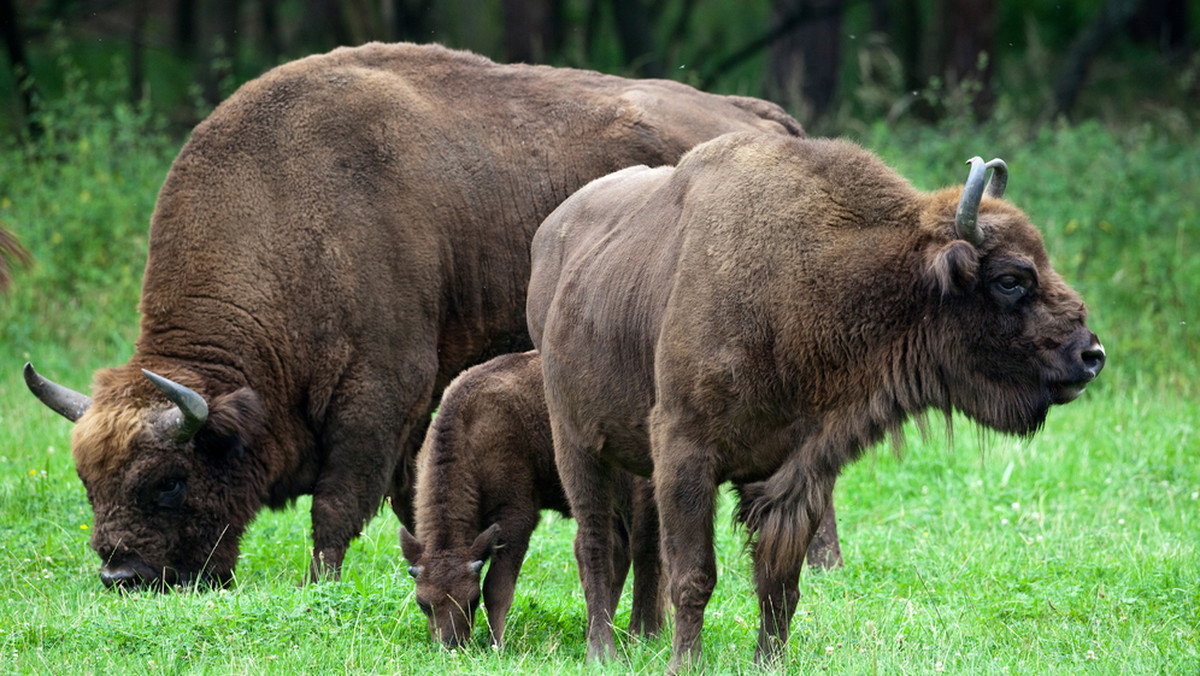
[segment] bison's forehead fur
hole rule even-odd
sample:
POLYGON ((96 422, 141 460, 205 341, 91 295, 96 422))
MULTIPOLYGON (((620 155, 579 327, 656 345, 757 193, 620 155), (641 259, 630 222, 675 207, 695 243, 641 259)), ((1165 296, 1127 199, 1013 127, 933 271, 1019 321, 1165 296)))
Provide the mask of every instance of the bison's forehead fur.
POLYGON ((148 435, 148 426, 145 422, 147 411, 143 408, 126 405, 111 408, 95 405, 79 420, 72 432, 72 449, 77 470, 87 483, 101 477, 111 476, 130 464, 137 440, 148 435))
MULTIPOLYGON (((123 367, 98 371, 95 376, 93 404, 79 420, 72 432, 72 451, 77 471, 86 482, 103 481, 105 477, 120 476, 136 458, 137 450, 155 443, 154 421, 172 405, 141 372, 141 368, 128 365, 123 367)), ((199 382, 193 374, 176 369, 161 369, 178 382, 194 387, 200 387, 199 382)))

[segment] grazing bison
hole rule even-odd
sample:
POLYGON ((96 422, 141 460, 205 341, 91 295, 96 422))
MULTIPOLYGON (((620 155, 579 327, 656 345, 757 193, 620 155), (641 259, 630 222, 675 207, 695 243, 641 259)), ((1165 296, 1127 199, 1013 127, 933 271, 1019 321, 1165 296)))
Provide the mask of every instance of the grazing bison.
MULTIPOLYGON (((416 585, 416 602, 428 618, 431 633, 448 647, 458 647, 468 641, 480 595, 480 573, 486 559, 491 557, 482 592, 493 646, 501 643, 517 577, 542 509, 553 509, 569 517, 569 508, 558 477, 537 352, 501 356, 461 373, 444 391, 438 412, 418 456, 415 495, 416 537, 401 525, 400 542, 416 585)), ((631 631, 655 635, 663 618, 659 579, 658 521, 648 480, 623 473, 615 479, 612 603, 616 606, 632 557, 635 574, 631 631)))
POLYGON ((801 562, 839 470, 903 421, 930 408, 963 412, 985 427, 1027 436, 1041 427, 1051 405, 1071 402, 1100 371, 1106 355, 1085 325, 1085 305, 1051 267, 1040 236, 1021 211, 1000 198, 1008 170, 997 160, 987 197, 982 160, 973 160, 966 187, 921 194, 871 154, 847 142, 736 133, 697 146, 673 168, 629 168, 585 186, 550 215, 533 238, 528 312, 531 334, 542 355, 545 387, 560 475, 578 526, 576 545, 589 615, 589 657, 613 655, 608 590, 606 504, 617 468, 654 477, 670 598, 676 609, 672 669, 699 661, 704 608, 716 583, 712 525, 715 488, 729 480, 739 494, 738 520, 748 528, 761 616, 755 660, 768 662, 781 650, 797 600, 801 562))
POLYGON ((347 546, 388 495, 400 521, 411 526, 411 468, 437 394, 463 367, 530 346, 522 313, 529 270, 529 242, 540 220, 573 191, 592 179, 628 165, 673 163, 691 146, 732 130, 756 130, 799 135, 802 128, 775 105, 754 99, 708 95, 669 81, 635 81, 578 70, 494 63, 478 55, 432 46, 369 44, 287 63, 244 85, 195 129, 165 179, 152 217, 135 352, 126 365, 97 373, 91 398, 55 385, 27 368, 27 382, 49 407, 74 421, 73 456, 95 514, 92 545, 102 560, 101 577, 106 584, 163 586, 202 578, 224 583, 234 571, 240 536, 262 506, 281 508, 302 494, 312 494, 313 577, 338 574, 347 546))

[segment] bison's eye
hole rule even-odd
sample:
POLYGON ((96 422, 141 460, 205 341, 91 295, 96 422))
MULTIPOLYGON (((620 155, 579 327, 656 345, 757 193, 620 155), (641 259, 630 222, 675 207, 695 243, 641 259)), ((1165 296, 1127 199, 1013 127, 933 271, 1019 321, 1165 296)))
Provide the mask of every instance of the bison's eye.
POLYGON ((417 598, 416 602, 418 606, 422 613, 428 617, 432 617, 432 611, 431 606, 427 603, 417 598))
POLYGON ((186 489, 186 480, 179 478, 168 478, 158 483, 155 488, 156 495, 155 502, 162 507, 171 508, 175 508, 181 505, 186 489))
POLYGON ((1006 308, 1011 308, 1023 297, 1028 294, 1032 286, 1032 276, 1021 274, 1001 274, 993 279, 990 286, 993 297, 1000 305, 1006 308))
POLYGON ((1004 275, 996 280, 996 285, 1002 292, 1010 294, 1021 292, 1023 289, 1021 282, 1013 275, 1004 275))

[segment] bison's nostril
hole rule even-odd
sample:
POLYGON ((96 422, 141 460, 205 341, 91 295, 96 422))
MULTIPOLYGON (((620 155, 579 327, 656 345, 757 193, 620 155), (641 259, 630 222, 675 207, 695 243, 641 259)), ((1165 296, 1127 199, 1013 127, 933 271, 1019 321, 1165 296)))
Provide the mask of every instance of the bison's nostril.
POLYGON ((1103 346, 1098 343, 1093 343, 1090 347, 1082 351, 1080 355, 1081 360, 1086 370, 1090 373, 1093 378, 1102 370, 1106 360, 1106 354, 1103 346))

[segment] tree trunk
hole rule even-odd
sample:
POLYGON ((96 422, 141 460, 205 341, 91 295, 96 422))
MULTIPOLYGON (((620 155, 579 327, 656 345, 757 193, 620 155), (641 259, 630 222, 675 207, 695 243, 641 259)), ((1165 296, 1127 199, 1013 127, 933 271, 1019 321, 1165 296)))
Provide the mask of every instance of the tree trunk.
POLYGON ((550 56, 558 52, 560 43, 557 33, 560 28, 561 16, 561 2, 557 0, 503 0, 505 53, 508 62, 543 63, 547 62, 550 56))
POLYGON ((280 30, 277 4, 277 0, 261 0, 260 7, 260 16, 263 46, 269 62, 273 64, 279 62, 284 50, 280 30))
POLYGON ((626 65, 632 75, 640 77, 663 77, 664 67, 653 40, 650 29, 651 23, 648 19, 646 8, 640 0, 611 0, 618 35, 621 43, 626 65))
POLYGON ((417 0, 412 4, 407 0, 395 0, 395 27, 394 32, 397 39, 418 42, 427 42, 431 40, 429 25, 429 17, 432 5, 432 0, 417 0))
POLYGON ((42 136, 43 130, 35 115, 36 88, 24 51, 24 38, 21 32, 13 0, 0 0, 0 26, 11 66, 26 122, 26 128, 32 138, 36 139, 42 136))
POLYGON ((190 60, 194 58, 196 53, 197 34, 196 13, 196 0, 178 0, 175 11, 175 32, 177 53, 185 60, 190 60))
POLYGON ((1053 101, 1044 117, 1049 119, 1070 113, 1085 82, 1091 62, 1131 18, 1138 8, 1139 0, 1109 0, 1099 11, 1091 23, 1077 36, 1067 54, 1053 88, 1053 101))
POLYGON ((938 37, 937 70, 944 78, 949 89, 964 91, 970 90, 972 109, 977 119, 985 119, 990 113, 995 100, 992 85, 996 23, 996 0, 946 0, 940 15, 939 30, 935 33, 938 37))
POLYGON ((221 91, 236 71, 236 63, 238 48, 238 35, 241 0, 215 0, 206 9, 205 25, 204 38, 208 43, 204 45, 207 56, 201 66, 203 70, 203 90, 205 101, 214 106, 220 102, 226 92, 221 91))
POLYGON ((775 0, 774 21, 777 25, 785 22, 792 16, 809 15, 813 18, 799 24, 776 41, 771 48, 768 69, 768 96, 792 108, 808 111, 803 117, 814 119, 823 117, 831 108, 835 98, 840 67, 841 36, 840 31, 844 0, 775 0))
POLYGON ((130 38, 131 47, 130 64, 130 102, 136 106, 142 99, 144 92, 143 84, 145 79, 144 66, 144 38, 147 9, 146 0, 133 0, 131 9, 132 15, 132 22, 130 38))
POLYGON ((1185 55, 1190 51, 1188 29, 1188 3, 1184 0, 1142 0, 1129 25, 1130 32, 1133 38, 1140 41, 1156 44, 1161 53, 1169 57, 1185 55))

